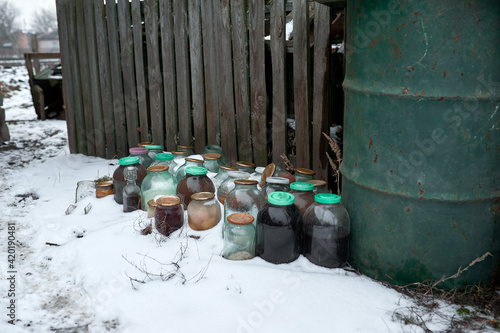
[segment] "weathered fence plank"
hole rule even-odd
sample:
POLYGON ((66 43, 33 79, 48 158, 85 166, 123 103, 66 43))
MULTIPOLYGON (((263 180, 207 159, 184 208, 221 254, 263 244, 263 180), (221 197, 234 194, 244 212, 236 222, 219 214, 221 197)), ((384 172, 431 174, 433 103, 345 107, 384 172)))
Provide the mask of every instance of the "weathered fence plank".
POLYGON ((214 16, 213 12, 212 1, 202 1, 201 7, 202 17, 202 28, 204 60, 205 89, 206 97, 207 138, 207 144, 219 144, 218 133, 220 133, 219 114, 219 108, 218 81, 216 63, 217 63, 216 54, 217 45, 215 40, 214 21, 214 16))
POLYGON ((151 123, 152 141, 161 145, 163 145, 165 140, 164 135, 164 110, 163 97, 161 69, 159 45, 158 27, 159 17, 158 19, 159 12, 157 0, 145 0, 144 4, 146 35, 148 67, 147 68, 148 72, 150 109, 151 123))
POLYGON ((221 145, 227 160, 230 165, 234 165, 237 159, 237 151, 235 127, 234 93, 233 86, 233 69, 231 43, 231 26, 229 10, 229 0, 216 0, 213 7, 214 13, 214 26, 217 30, 216 39, 218 43, 217 54, 218 63, 217 64, 217 71, 219 79, 219 94, 223 102, 219 103, 221 133, 221 145))
POLYGON ((287 116, 286 101, 286 84, 287 80, 286 69, 286 19, 285 0, 275 0, 271 6, 271 25, 270 30, 271 40, 272 78, 272 85, 273 89, 272 100, 272 161, 282 167, 284 167, 284 163, 280 155, 287 153, 287 125, 286 120, 287 116))
POLYGON ((331 52, 330 27, 330 7, 316 2, 314 14, 314 55, 313 108, 312 147, 312 163, 313 169, 316 173, 316 178, 328 181, 328 164, 325 152, 327 152, 327 142, 323 136, 322 132, 329 134, 329 124, 328 120, 329 108, 328 101, 329 91, 329 87, 328 83, 329 79, 329 57, 331 52))
POLYGON ((189 55, 188 44, 187 14, 186 1, 174 1, 174 34, 176 73, 178 112, 179 138, 179 144, 191 146, 192 142, 192 135, 191 120, 192 116, 190 77, 189 55))
POLYGON ((93 127, 94 128, 92 107, 91 100, 90 75, 88 70, 89 66, 89 62, 87 50, 87 45, 84 9, 84 5, 83 2, 76 2, 76 34, 78 46, 77 55, 79 60, 80 74, 80 80, 83 104, 83 110, 85 121, 85 125, 87 145, 87 150, 89 155, 94 156, 96 155, 94 135, 93 127))
POLYGON ((138 119, 137 96, 136 87, 136 78, 134 69, 133 48, 133 42, 131 25, 130 4, 128 0, 118 0, 118 21, 120 38, 121 60, 124 78, 123 82, 124 90, 124 94, 128 142, 129 146, 136 146, 140 139, 138 128, 139 124, 138 119))
POLYGON ((160 19, 161 41, 162 60, 165 110, 165 129, 166 135, 164 145, 168 151, 176 150, 177 120, 177 102, 175 80, 175 62, 173 33, 172 4, 171 0, 160 1, 160 19))
POLYGON ((264 0, 248 0, 250 14, 248 23, 249 35, 249 45, 250 55, 249 60, 250 82, 250 95, 252 126, 252 137, 254 157, 254 163, 261 165, 266 165, 268 160, 267 151, 267 132, 266 109, 266 96, 264 38, 264 0))
POLYGON ((231 0, 232 45, 234 68, 234 80, 236 120, 236 131, 238 140, 237 151, 239 160, 253 161, 252 145, 251 141, 250 122, 249 78, 248 73, 248 45, 246 15, 246 10, 244 5, 245 1, 241 0, 231 0))
POLYGON ((117 16, 117 6, 114 0, 106 4, 106 19, 108 35, 109 53, 111 69, 111 85, 114 121, 115 130, 117 155, 120 157, 127 156, 129 144, 128 145, 125 108, 124 100, 123 81, 120 58, 119 36, 117 16))
POLYGON ((101 94, 97 56, 95 25, 93 5, 92 2, 86 1, 84 3, 85 21, 86 29, 88 62, 89 66, 87 69, 89 72, 91 96, 91 104, 93 116, 93 132, 96 152, 96 156, 103 158, 106 158, 106 143, 104 129, 104 124, 101 100, 101 94))
POLYGON ((310 167, 310 109, 311 105, 310 100, 310 82, 309 41, 309 1, 305 0, 294 0, 293 5, 294 35, 293 60, 294 107, 296 132, 295 130, 296 153, 297 167, 310 167))
POLYGON ((131 4, 133 43, 133 51, 134 49, 133 57, 135 66, 137 101, 139 116, 140 140, 143 141, 150 141, 149 135, 148 112, 148 107, 146 97, 146 72, 144 60, 143 43, 143 35, 141 7, 141 0, 132 0, 131 4))
MULTIPOLYGON (((70 50, 68 29, 62 28, 58 30, 59 34, 61 56, 62 72, 64 80, 63 81, 63 95, 66 119, 68 135, 68 141, 70 153, 78 153, 75 117, 74 106, 74 95, 75 93, 73 89, 74 85, 72 83, 73 79, 71 73, 71 67, 70 50)), ((62 27, 68 27, 68 0, 57 0, 57 7, 56 5, 58 24, 62 27)))
POLYGON ((104 132, 106 144, 106 153, 108 158, 111 158, 117 154, 116 149, 116 142, 114 132, 114 123, 113 106, 110 87, 111 87, 110 61, 109 56, 109 49, 107 41, 107 31, 105 23, 104 9, 102 0, 94 0, 92 3, 94 10, 96 30, 98 59, 100 88, 103 121, 104 127, 104 132))
POLYGON ((191 68, 192 99, 193 109, 193 134, 195 138, 194 147, 196 152, 200 153, 203 151, 206 144, 206 139, 205 135, 206 131, 205 100, 204 80, 203 69, 203 50, 201 22, 201 0, 188 0, 189 24, 189 44, 191 68))

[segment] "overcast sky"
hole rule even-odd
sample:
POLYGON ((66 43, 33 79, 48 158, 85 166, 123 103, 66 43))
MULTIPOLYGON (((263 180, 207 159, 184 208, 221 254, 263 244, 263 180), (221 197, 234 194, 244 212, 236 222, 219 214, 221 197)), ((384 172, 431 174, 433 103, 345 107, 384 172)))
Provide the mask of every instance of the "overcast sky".
POLYGON ((36 11, 42 8, 48 8, 52 9, 55 13, 56 9, 55 2, 57 0, 11 0, 12 4, 19 9, 19 16, 17 20, 18 26, 22 29, 30 29, 30 22, 34 15, 36 11))

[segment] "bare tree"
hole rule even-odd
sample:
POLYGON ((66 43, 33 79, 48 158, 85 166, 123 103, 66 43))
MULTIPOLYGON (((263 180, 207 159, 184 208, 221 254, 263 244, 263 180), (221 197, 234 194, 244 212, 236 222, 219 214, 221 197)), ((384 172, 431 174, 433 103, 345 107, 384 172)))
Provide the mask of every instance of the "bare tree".
POLYGON ((7 39, 12 32, 17 28, 15 21, 16 17, 19 13, 19 9, 12 4, 10 0, 0 0, 0 40, 7 39))
POLYGON ((34 19, 32 23, 32 29, 38 33, 43 33, 56 31, 58 29, 56 11, 50 8, 42 8, 37 10, 34 16, 34 19))

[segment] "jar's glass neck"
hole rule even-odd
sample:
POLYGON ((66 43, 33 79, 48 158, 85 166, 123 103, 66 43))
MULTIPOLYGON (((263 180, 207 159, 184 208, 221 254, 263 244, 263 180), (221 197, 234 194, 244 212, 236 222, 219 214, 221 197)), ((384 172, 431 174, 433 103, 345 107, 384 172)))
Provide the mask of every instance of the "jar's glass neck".
POLYGON ((238 189, 250 190, 253 189, 257 190, 257 185, 255 184, 235 184, 235 188, 238 189))

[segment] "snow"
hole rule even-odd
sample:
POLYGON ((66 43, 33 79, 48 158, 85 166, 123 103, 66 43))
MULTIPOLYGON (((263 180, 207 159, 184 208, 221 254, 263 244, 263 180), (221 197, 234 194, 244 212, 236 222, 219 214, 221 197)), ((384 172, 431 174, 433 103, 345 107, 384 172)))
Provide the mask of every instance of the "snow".
MULTIPOLYGON (((344 269, 328 269, 316 266, 302 256, 293 263, 277 265, 268 263, 259 258, 239 262, 226 260, 220 256, 223 244, 221 237, 221 223, 209 231, 193 231, 187 225, 167 238, 161 237, 154 229, 152 234, 145 236, 139 231, 149 223, 146 212, 123 213, 121 206, 115 203, 112 196, 99 199, 88 197, 78 202, 73 214, 65 215, 65 209, 74 202, 77 181, 112 175, 118 161, 69 153, 66 137, 66 123, 59 120, 37 121, 32 104, 24 68, 0 70, 2 81, 22 80, 23 89, 4 101, 12 139, 9 145, 17 145, 24 149, 0 151, 0 166, 3 170, 0 176, 0 243, 3 247, 0 262, 0 332, 109 332, 334 332, 384 332, 423 331, 418 327, 405 325, 394 317, 396 311, 403 313, 415 305, 412 300, 374 280, 344 269), (8 324, 7 307, 12 297, 7 297, 9 286, 7 252, 8 231, 7 223, 15 223, 16 252, 15 263, 16 325, 8 324), (93 207, 87 215, 83 209, 90 203, 93 207)), ((444 323, 429 316, 427 326, 433 329, 443 328, 444 323)), ((453 315, 455 310, 452 306, 440 303, 443 312, 453 315)))

